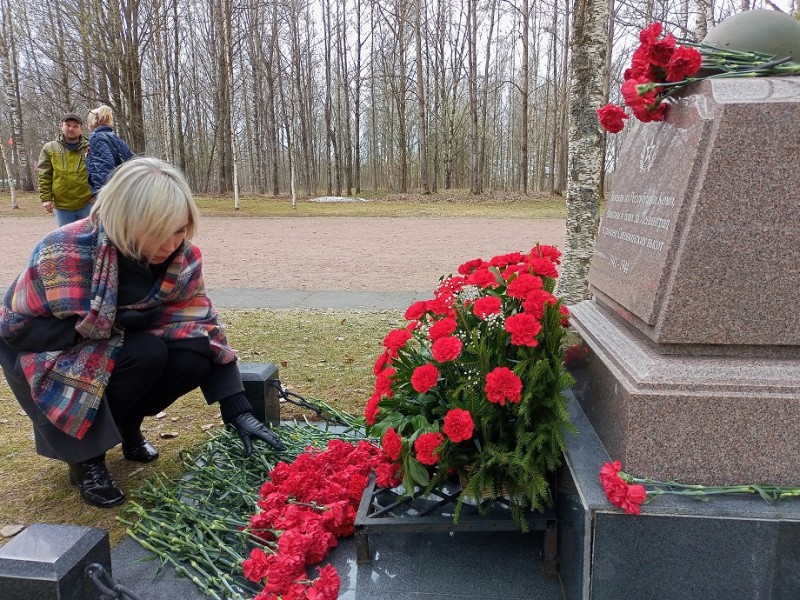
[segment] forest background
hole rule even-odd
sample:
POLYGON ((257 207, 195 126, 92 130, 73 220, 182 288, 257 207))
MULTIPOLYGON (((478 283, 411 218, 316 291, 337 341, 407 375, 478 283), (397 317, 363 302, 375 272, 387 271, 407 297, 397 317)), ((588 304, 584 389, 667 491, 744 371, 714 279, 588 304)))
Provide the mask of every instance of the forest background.
MULTIPOLYGON (((595 13, 602 16, 603 58, 600 105, 615 99, 640 28, 657 20, 678 37, 701 39, 710 27, 732 13, 755 8, 800 12, 799 0, 0 0, 0 139, 10 178, 23 190, 34 190, 36 158, 43 143, 57 136, 60 116, 68 110, 83 114, 103 103, 114 108, 116 130, 137 153, 159 156, 180 166, 198 194, 225 194, 235 190, 257 195, 356 195, 367 189, 425 193, 464 187, 475 193, 494 190, 564 194, 568 181, 569 103, 584 102, 576 91, 590 87, 592 64, 573 66, 574 42, 595 13)), ((609 138, 603 163, 610 173, 625 133, 609 138)))

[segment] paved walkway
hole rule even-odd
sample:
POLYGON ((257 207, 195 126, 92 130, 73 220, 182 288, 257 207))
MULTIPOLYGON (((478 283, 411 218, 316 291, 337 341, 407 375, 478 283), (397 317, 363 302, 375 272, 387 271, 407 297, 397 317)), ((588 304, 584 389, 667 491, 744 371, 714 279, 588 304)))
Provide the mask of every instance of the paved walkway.
MULTIPOLYGON (((563 246, 565 232, 563 220, 453 218, 317 217, 280 218, 212 217, 203 220, 196 242, 204 253, 204 275, 209 294, 219 306, 250 308, 351 308, 368 310, 405 307, 415 299, 429 298, 442 275, 455 273, 459 264, 477 257, 488 258, 494 255, 529 249, 538 242, 563 246)), ((52 218, 0 218, 0 239, 4 240, 0 261, 0 288, 5 289, 23 268, 36 242, 55 226, 52 218)))

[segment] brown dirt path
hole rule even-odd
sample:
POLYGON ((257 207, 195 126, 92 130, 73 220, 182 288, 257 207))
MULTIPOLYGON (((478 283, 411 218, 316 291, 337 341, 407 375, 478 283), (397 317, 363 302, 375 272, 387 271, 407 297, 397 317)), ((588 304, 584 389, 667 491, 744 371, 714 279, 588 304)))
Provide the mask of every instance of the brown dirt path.
MULTIPOLYGON (((291 290, 408 291, 430 291, 436 286, 441 275, 455 272, 460 263, 478 257, 485 258, 519 250, 527 251, 537 242, 564 247, 565 225, 562 219, 331 217, 259 218, 224 217, 205 217, 196 242, 203 252, 206 284, 209 289, 226 288, 291 290)), ((52 218, 26 218, 0 217, 0 288, 5 289, 24 266, 35 243, 55 225, 52 218)))

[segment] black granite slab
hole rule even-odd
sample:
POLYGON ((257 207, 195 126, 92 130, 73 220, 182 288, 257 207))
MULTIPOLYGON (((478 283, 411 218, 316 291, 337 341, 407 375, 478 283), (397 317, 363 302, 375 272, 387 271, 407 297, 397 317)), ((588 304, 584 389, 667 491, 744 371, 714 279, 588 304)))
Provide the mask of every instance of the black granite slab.
POLYGON ((101 564, 105 570, 111 570, 109 539, 106 531, 98 528, 42 524, 34 524, 29 526, 7 544, 0 548, 0 599, 6 600, 84 600, 97 597, 97 590, 85 574, 86 567, 93 563, 101 564))
POLYGON ((613 506, 606 498, 599 481, 599 467, 610 458, 574 396, 570 403, 570 414, 579 433, 568 437, 565 465, 560 481, 558 499, 560 569, 565 598, 569 600, 616 600, 622 598, 657 598, 661 600, 728 600, 732 599, 775 600, 800 600, 800 498, 768 503, 756 495, 718 495, 705 502, 690 497, 660 496, 642 506, 640 516, 629 515, 613 506))

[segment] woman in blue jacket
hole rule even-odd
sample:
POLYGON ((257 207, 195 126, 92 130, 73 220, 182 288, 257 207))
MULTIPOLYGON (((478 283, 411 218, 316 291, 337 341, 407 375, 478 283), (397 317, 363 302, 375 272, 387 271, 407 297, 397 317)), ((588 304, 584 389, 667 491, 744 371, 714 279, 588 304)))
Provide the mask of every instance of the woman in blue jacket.
POLYGON ((90 133, 89 140, 89 151, 86 158, 86 166, 89 182, 92 192, 95 196, 106 183, 115 169, 121 164, 134 156, 127 143, 113 132, 113 113, 110 107, 106 105, 101 106, 89 112, 87 122, 90 133))

